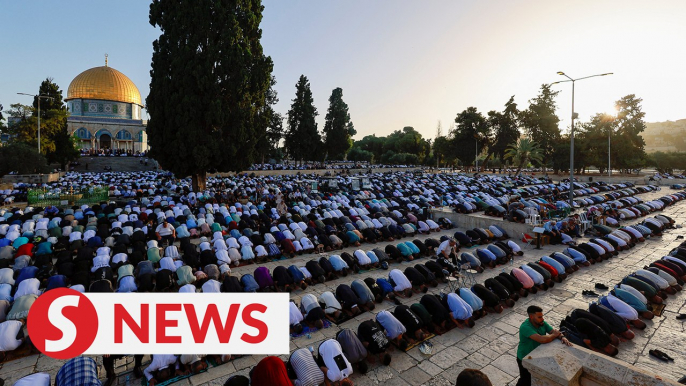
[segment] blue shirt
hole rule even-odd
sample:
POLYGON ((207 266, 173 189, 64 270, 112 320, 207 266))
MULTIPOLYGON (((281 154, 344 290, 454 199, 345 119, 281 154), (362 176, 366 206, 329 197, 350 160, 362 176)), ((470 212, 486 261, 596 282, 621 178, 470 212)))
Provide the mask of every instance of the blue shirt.
POLYGON ((638 298, 631 293, 625 290, 616 287, 613 291, 616 297, 628 304, 638 312, 643 312, 648 310, 646 305, 638 298))
POLYGON ((241 282, 243 285, 245 293, 246 292, 255 292, 260 288, 258 284, 253 276, 249 274, 246 274, 241 277, 241 282))
POLYGON ((528 276, 530 276, 536 285, 539 285, 544 283, 544 279, 542 275, 529 266, 525 264, 520 267, 528 276))
POLYGON ((460 320, 466 320, 472 316, 473 310, 471 306, 464 300, 455 293, 449 293, 448 295, 447 302, 452 315, 455 319, 460 320))
POLYGON ((559 274, 564 274, 565 272, 565 267, 560 263, 554 259, 548 256, 544 256, 540 259, 544 262, 550 265, 557 270, 559 274))
POLYGON ((298 283, 305 279, 304 275, 297 266, 293 265, 292 265, 288 267, 288 271, 294 279, 294 283, 298 283))
POLYGON ((332 255, 328 258, 335 271, 341 271, 346 268, 348 268, 348 266, 346 262, 338 255, 332 255))
POLYGON ((469 289, 463 287, 459 289, 459 296, 468 303, 473 310, 478 310, 482 309, 483 305, 483 301, 477 296, 469 289))
POLYGON ((383 290, 384 294, 384 296, 389 293, 393 292, 393 287, 390 283, 390 282, 383 278, 377 278, 376 281, 377 285, 383 290))

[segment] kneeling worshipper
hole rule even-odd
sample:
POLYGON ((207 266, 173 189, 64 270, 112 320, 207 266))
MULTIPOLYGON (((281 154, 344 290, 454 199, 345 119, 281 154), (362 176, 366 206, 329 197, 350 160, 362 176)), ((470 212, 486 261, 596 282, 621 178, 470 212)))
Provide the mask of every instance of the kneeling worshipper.
POLYGON ((457 322, 458 326, 467 326, 471 329, 475 324, 475 323, 472 317, 473 311, 470 305, 456 294, 454 293, 449 293, 444 297, 442 301, 449 310, 452 317, 457 322))
POLYGON ((325 382, 325 375, 317 364, 313 355, 307 348, 300 348, 292 353, 288 362, 296 377, 294 384, 296 386, 319 386, 325 382))
POLYGON ((365 374, 369 368, 367 367, 366 360, 368 354, 367 350, 355 332, 349 329, 343 329, 336 334, 336 339, 341 346, 343 353, 350 363, 354 365, 357 364, 357 368, 360 373, 365 374))
MULTIPOLYGON (((391 360, 391 356, 385 351, 389 348, 390 343, 381 325, 375 320, 362 321, 358 327, 357 335, 360 340, 369 353, 375 354, 382 362, 386 366, 390 364, 391 360)), ((374 357, 369 357, 370 362, 374 361, 374 357)))
POLYGON ((328 339, 320 344, 318 351, 318 363, 322 371, 330 382, 340 382, 347 378, 353 374, 353 369, 351 364, 346 357, 339 342, 334 339, 328 339))

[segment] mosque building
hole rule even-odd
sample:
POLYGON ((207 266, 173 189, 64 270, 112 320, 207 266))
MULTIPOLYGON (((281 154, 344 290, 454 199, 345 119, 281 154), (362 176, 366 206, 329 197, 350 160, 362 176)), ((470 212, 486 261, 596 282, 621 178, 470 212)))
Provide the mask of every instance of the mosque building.
POLYGON ((77 135, 81 142, 81 148, 85 149, 106 150, 129 150, 133 152, 148 151, 146 128, 146 121, 142 120, 141 111, 143 107, 141 95, 135 84, 124 74, 108 66, 106 57, 105 66, 91 68, 79 74, 73 79, 68 88, 66 101, 70 115, 68 119, 68 128, 70 135, 77 135))

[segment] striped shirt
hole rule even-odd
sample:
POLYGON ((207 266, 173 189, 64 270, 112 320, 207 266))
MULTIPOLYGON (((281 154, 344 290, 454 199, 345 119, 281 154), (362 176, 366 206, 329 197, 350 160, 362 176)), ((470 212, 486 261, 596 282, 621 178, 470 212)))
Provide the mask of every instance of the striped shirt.
POLYGON ((296 385, 303 386, 316 386, 321 384, 325 381, 323 373, 315 361, 313 356, 307 348, 302 348, 293 352, 289 360, 290 364, 297 376, 296 385))

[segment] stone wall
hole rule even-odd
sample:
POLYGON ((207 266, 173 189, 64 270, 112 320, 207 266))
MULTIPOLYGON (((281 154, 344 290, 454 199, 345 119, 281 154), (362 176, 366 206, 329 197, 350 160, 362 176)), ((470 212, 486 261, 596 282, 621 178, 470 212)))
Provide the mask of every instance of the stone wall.
POLYGON ((551 343, 541 345, 523 360, 523 366, 529 370, 532 375, 532 386, 613 386, 617 385, 638 386, 665 386, 669 385, 678 386, 679 384, 672 380, 663 379, 659 376, 624 362, 596 352, 577 346, 568 347, 556 341, 551 343))
POLYGON ((456 213, 448 209, 436 209, 432 212, 434 220, 435 220, 441 217, 445 217, 451 220, 456 225, 461 228, 470 229, 477 228, 487 228, 491 225, 496 225, 504 229, 511 238, 518 240, 522 239, 522 233, 527 233, 533 236, 534 235, 532 231, 533 227, 527 224, 518 223, 504 220, 502 218, 487 216, 483 214, 464 214, 456 213))
MULTIPOLYGON (((240 173, 252 174, 253 173, 258 176, 272 176, 295 175, 299 172, 302 174, 309 174, 324 175, 328 172, 335 174, 342 172, 344 169, 320 169, 316 170, 257 170, 255 171, 247 170, 240 173)), ((421 168, 376 168, 372 169, 374 173, 378 173, 400 171, 407 171, 424 170, 421 168)), ((233 172, 223 173, 208 173, 208 177, 213 176, 230 177, 236 175, 233 172)), ((351 175, 358 173, 365 173, 370 169, 366 168, 361 169, 350 169, 348 170, 351 175)))
POLYGON ((58 180, 60 176, 64 175, 64 173, 50 173, 48 174, 38 174, 16 175, 5 175, 2 179, 2 183, 21 183, 19 182, 35 184, 53 182, 58 180))

